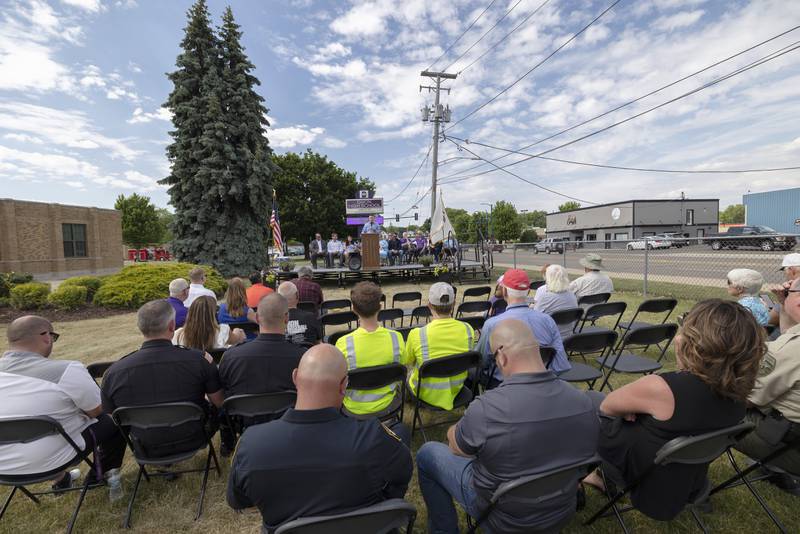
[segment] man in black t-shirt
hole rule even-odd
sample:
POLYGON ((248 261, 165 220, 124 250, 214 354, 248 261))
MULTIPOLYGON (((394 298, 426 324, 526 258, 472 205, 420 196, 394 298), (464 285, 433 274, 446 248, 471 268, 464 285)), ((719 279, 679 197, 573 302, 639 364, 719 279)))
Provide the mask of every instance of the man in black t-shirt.
POLYGON ((321 339, 321 327, 316 314, 308 311, 298 309, 297 307, 299 296, 297 286, 291 282, 282 282, 278 288, 278 293, 286 299, 289 310, 289 318, 286 328, 286 336, 292 343, 299 344, 303 343, 313 345, 319 343, 321 339))

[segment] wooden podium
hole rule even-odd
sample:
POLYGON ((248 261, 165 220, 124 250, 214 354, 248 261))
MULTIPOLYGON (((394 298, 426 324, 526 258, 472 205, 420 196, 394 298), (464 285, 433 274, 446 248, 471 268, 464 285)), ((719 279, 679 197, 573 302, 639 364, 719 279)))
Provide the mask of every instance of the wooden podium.
POLYGON ((380 265, 379 238, 378 234, 367 233, 361 235, 361 243, 362 269, 378 269, 380 265))

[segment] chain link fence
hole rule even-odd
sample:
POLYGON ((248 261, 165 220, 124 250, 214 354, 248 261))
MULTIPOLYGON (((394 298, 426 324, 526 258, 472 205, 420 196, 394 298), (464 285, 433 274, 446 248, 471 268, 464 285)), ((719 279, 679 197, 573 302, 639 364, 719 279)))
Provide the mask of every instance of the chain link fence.
POLYGON ((585 269, 578 261, 589 253, 600 254, 605 272, 611 277, 617 290, 642 293, 646 296, 666 296, 695 299, 727 296, 727 273, 734 268, 747 268, 761 272, 765 281, 765 287, 783 282, 784 276, 780 269, 783 256, 798 249, 799 235, 755 235, 743 237, 720 237, 661 239, 650 237, 635 240, 613 241, 561 241, 547 240, 536 243, 516 243, 493 255, 495 266, 502 269, 512 267, 541 272, 546 265, 558 263, 566 267, 572 279, 583 274, 585 269))

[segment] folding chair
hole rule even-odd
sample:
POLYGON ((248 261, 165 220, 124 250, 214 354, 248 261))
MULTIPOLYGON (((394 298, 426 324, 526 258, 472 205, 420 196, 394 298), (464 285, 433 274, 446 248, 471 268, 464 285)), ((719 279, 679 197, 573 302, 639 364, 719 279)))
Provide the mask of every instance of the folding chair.
POLYGON ((501 484, 493 493, 487 508, 483 510, 478 518, 467 517, 469 529, 467 534, 474 534, 483 522, 487 520, 493 510, 505 500, 511 501, 516 505, 523 503, 528 503, 529 507, 533 508, 554 498, 577 492, 577 483, 603 462, 597 454, 585 460, 539 473, 518 478, 501 484))
POLYGON ((328 336, 327 343, 335 345, 337 341, 341 338, 353 332, 355 330, 345 330, 341 331, 335 332, 328 336))
MULTIPOLYGON (((628 530, 622 518, 622 513, 635 509, 631 506, 619 508, 617 502, 636 487, 658 467, 673 464, 700 465, 708 465, 724 453, 744 434, 751 430, 755 426, 747 421, 736 425, 696 436, 687 436, 674 438, 662 446, 656 454, 653 462, 638 479, 627 485, 613 496, 609 496, 609 501, 585 522, 585 526, 592 525, 599 517, 608 515, 609 509, 613 511, 623 529, 627 534, 628 530)), ((707 479, 703 490, 692 496, 687 505, 692 516, 703 532, 708 532, 694 508, 707 499, 710 493, 710 485, 707 479)), ((603 474, 604 484, 608 487, 605 474, 603 474)))
POLYGON ((249 322, 235 323, 230 323, 231 329, 238 328, 242 329, 247 336, 258 336, 260 332, 260 328, 258 324, 253 322, 249 322))
POLYGON ((99 385, 101 384, 102 378, 107 370, 116 362, 110 361, 104 362, 96 362, 88 365, 87 370, 89 374, 95 381, 99 385))
POLYGON ((335 299, 333 300, 326 300, 321 303, 319 313, 321 317, 327 314, 332 310, 343 309, 352 310, 352 305, 350 299, 335 299))
MULTIPOLYGON (((425 380, 431 378, 446 378, 456 376, 473 368, 477 377, 481 363, 481 354, 475 351, 469 351, 462 353, 429 360, 421 365, 418 372, 417 394, 411 394, 414 398, 414 414, 412 420, 411 435, 412 439, 419 420, 419 429, 423 436, 423 440, 427 441, 425 430, 419 409, 423 408, 433 411, 447 411, 421 400, 420 395, 425 380)), ((466 385, 463 385, 453 402, 453 409, 467 406, 473 399, 475 395, 466 385)), ((441 421, 426 427, 430 428, 449 423, 454 421, 441 421)))
POLYGON ((599 391, 603 390, 606 384, 613 390, 609 382, 610 377, 613 371, 632 374, 649 374, 661 368, 661 362, 672 340, 677 332, 678 326, 672 322, 667 324, 653 325, 641 327, 631 330, 618 343, 614 352, 596 358, 605 376, 599 391), (651 345, 658 345, 662 342, 666 342, 655 360, 647 356, 636 354, 630 351, 630 347, 643 347, 643 353, 651 345))
POLYGON ((476 313, 481 313, 483 317, 486 317, 491 306, 487 299, 486 301, 475 301, 465 302, 459 305, 456 312, 455 318, 458 319, 462 318, 465 314, 476 313))
POLYGON ((225 399, 223 406, 229 427, 234 434, 242 434, 247 427, 277 418, 290 408, 294 407, 296 400, 296 391, 281 391, 279 392, 235 395, 225 399))
POLYGON ((214 364, 219 365, 224 354, 228 349, 224 348, 214 348, 207 351, 212 358, 214 364))
POLYGON ((491 287, 487 286, 482 286, 480 287, 474 287, 466 288, 462 296, 462 302, 463 304, 467 297, 477 297, 481 298, 484 297, 487 301, 492 292, 491 287))
POLYGON ((302 301, 297 303, 297 309, 315 314, 317 314, 317 306, 314 302, 302 301))
POLYGON ((49 436, 59 435, 75 450, 75 456, 65 464, 49 471, 26 474, 0 474, 0 485, 12 486, 12 490, 0 511, 0 519, 2 518, 18 489, 36 504, 42 504, 37 496, 51 494, 59 494, 69 491, 81 491, 66 530, 67 534, 72 532, 79 512, 89 487, 89 477, 87 476, 82 486, 63 490, 53 490, 38 492, 31 492, 24 486, 51 481, 61 473, 84 461, 89 466, 90 471, 95 469, 94 464, 88 457, 92 450, 82 451, 66 432, 58 421, 48 416, 32 416, 30 417, 0 418, 0 445, 27 444, 49 436))
POLYGON ((572 357, 579 354, 586 363, 585 354, 599 353, 601 357, 612 352, 618 336, 617 332, 610 331, 579 333, 571 335, 563 340, 564 349, 571 363, 571 369, 560 374, 559 378, 568 382, 586 382, 591 391, 597 379, 604 375, 597 368, 585 363, 575 362, 572 357))
POLYGON ((468 317, 464 317, 458 318, 458 320, 467 323, 471 325, 476 332, 480 332, 481 331, 486 320, 485 317, 479 316, 472 316, 468 317))
POLYGON ((285 523, 276 530, 274 534, 327 534, 333 532, 339 532, 351 534, 385 534, 405 528, 406 534, 411 534, 416 517, 416 509, 413 505, 402 499, 390 499, 373 505, 343 514, 300 518, 285 523))
POLYGON ((209 471, 213 460, 218 476, 222 475, 214 447, 209 436, 205 436, 205 442, 187 451, 163 456, 151 456, 135 447, 131 433, 133 429, 141 431, 172 428, 194 422, 198 427, 198 432, 205 433, 206 413, 199 405, 189 402, 177 402, 131 407, 120 407, 114 410, 112 417, 122 431, 126 441, 139 466, 136 482, 130 499, 123 528, 130 528, 133 506, 142 477, 149 482, 152 476, 169 476, 180 473, 203 472, 199 501, 195 521, 201 516, 209 471), (188 469, 179 471, 147 473, 145 465, 167 466, 191 459, 199 452, 207 448, 208 450, 204 469, 188 469))
POLYGON ((589 295, 585 295, 579 298, 577 302, 579 306, 585 306, 597 304, 605 303, 611 298, 611 293, 599 293, 597 294, 589 295))
POLYGON ((367 401, 374 400, 367 394, 361 392, 373 390, 389 386, 395 391, 394 399, 387 407, 378 412, 367 414, 356 414, 351 412, 344 406, 340 409, 346 416, 358 419, 368 419, 376 417, 382 421, 386 421, 395 418, 399 421, 403 419, 405 396, 405 382, 407 370, 405 366, 399 363, 391 363, 391 364, 354 369, 348 372, 348 393, 356 400, 367 401), (399 395, 396 390, 399 384, 399 395))
POLYGON ((584 313, 583 308, 577 307, 575 308, 567 308, 550 313, 550 315, 558 327, 571 325, 573 334, 584 313))
POLYGON ((335 326, 347 324, 348 329, 352 329, 352 323, 358 323, 358 318, 354 312, 350 311, 344 312, 327 313, 320 318, 320 323, 322 327, 323 341, 328 342, 326 334, 325 335, 326 326, 335 326))
POLYGON ((507 306, 507 301, 504 299, 497 299, 494 303, 493 302, 489 311, 489 317, 491 317, 502 314, 506 310, 507 306))
POLYGON ((387 299, 385 294, 381 294, 381 296, 380 301, 383 309, 387 309, 386 308, 387 299))
POLYGON ((634 330, 643 327, 652 325, 652 323, 637 321, 636 320, 640 313, 650 313, 654 314, 663 313, 665 314, 663 318, 659 324, 665 324, 667 320, 677 305, 677 300, 670 298, 647 299, 641 303, 637 309, 631 321, 618 323, 618 328, 624 331, 634 330))
POLYGON ((387 322, 391 322, 391 326, 393 327, 396 320, 400 320, 400 325, 402 328, 404 315, 404 310, 397 308, 391 308, 387 309, 379 310, 378 315, 378 321, 381 322, 384 327, 387 327, 387 322))
POLYGON ((627 307, 627 303, 622 301, 617 302, 612 302, 595 304, 588 307, 585 311, 580 325, 576 330, 581 333, 590 332, 606 331, 610 329, 600 327, 595 325, 596 321, 604 317, 611 317, 616 316, 613 327, 609 330, 616 330, 623 315, 627 307), (589 327, 586 323, 590 323, 589 327))
POLYGON ((547 283, 543 280, 539 280, 537 281, 532 281, 530 284, 530 290, 534 291, 540 287, 544 286, 547 283))
POLYGON ((430 309, 426 306, 417 306, 411 311, 410 320, 410 324, 413 324, 415 320, 418 325, 422 324, 422 319, 424 319, 425 323, 429 322, 432 316, 430 309))
POLYGON ((421 306, 422 298, 421 292, 416 291, 414 292, 400 292, 393 295, 392 302, 392 308, 396 308, 396 302, 410 302, 417 301, 417 306, 421 306))
POLYGON ((412 330, 416 327, 412 327, 410 326, 408 327, 404 327, 393 329, 402 335, 404 341, 406 341, 411 330, 412 330))

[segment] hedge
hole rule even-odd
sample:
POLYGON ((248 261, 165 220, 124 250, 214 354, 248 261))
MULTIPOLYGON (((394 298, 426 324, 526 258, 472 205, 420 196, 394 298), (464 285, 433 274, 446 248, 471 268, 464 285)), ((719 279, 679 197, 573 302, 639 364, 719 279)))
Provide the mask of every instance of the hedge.
POLYGON ((93 276, 78 276, 64 280, 59 286, 59 288, 66 287, 82 287, 86 288, 86 300, 91 301, 97 291, 101 286, 103 282, 101 278, 93 276))
POLYGON ((45 283, 37 282, 29 282, 11 287, 11 302, 12 306, 18 309, 34 309, 43 307, 47 303, 47 298, 50 292, 50 285, 45 283))
POLYGON ((61 284, 54 292, 50 294, 47 300, 49 304, 60 310, 74 310, 87 304, 87 287, 75 285, 71 286, 61 284))
MULTIPOLYGON (((93 300, 95 305, 120 308, 137 308, 148 301, 169 297, 169 283, 175 278, 188 278, 189 271, 199 265, 187 263, 141 263, 123 268, 120 272, 104 279, 102 284, 95 294, 93 300)), ((225 279, 211 266, 199 266, 203 268, 206 274, 206 287, 212 290, 219 296, 223 294, 227 286, 225 279)))
POLYGON ((7 272, 9 273, 0 273, 0 297, 9 297, 11 288, 17 285, 28 283, 33 281, 33 275, 26 273, 7 272))

